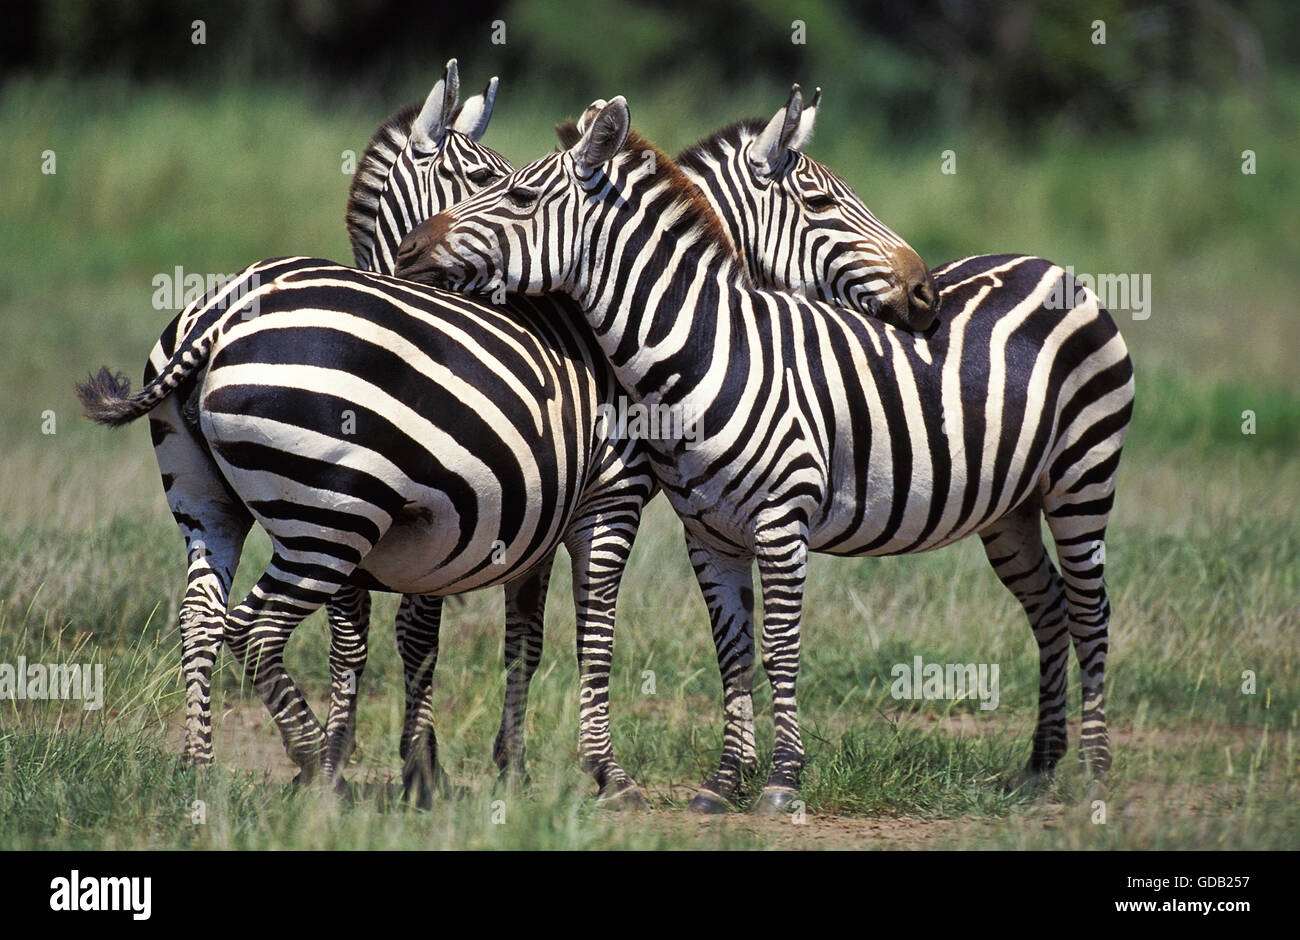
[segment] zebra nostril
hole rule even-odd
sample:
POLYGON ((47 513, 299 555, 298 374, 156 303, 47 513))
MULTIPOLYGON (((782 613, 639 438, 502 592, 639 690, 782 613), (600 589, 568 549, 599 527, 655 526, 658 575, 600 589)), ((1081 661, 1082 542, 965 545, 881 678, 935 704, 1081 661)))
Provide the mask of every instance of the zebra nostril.
POLYGON ((909 294, 909 304, 914 314, 933 314, 937 312, 937 306, 938 294, 932 277, 927 270, 923 278, 915 281, 909 294))
POLYGON ((421 253, 422 247, 422 240, 418 239, 413 239, 408 237, 399 245, 398 252, 398 260, 404 262, 408 262, 412 260, 421 253))

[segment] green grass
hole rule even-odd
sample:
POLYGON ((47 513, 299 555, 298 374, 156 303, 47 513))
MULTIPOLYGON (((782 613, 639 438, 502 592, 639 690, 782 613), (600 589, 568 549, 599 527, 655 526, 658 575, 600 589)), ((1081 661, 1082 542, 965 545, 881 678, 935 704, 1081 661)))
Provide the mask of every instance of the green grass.
MULTIPOLYGON (((704 610, 681 547, 679 526, 662 500, 650 509, 622 595, 612 701, 616 754, 650 794, 652 813, 620 817, 593 806, 594 786, 577 768, 573 613, 561 556, 548 611, 548 647, 533 689, 528 729, 531 788, 498 785, 489 755, 502 696, 500 593, 481 592, 447 614, 435 692, 442 759, 466 794, 427 813, 404 808, 394 793, 402 699, 391 628, 396 598, 377 596, 350 800, 290 789, 291 768, 262 705, 224 657, 215 684, 217 766, 202 774, 179 766, 183 702, 174 614, 184 580, 180 541, 162 499, 145 426, 109 433, 79 418, 70 383, 103 361, 136 373, 170 312, 151 307, 152 276, 173 268, 218 273, 287 251, 349 258, 341 223, 347 181, 338 164, 419 81, 393 102, 317 101, 300 90, 204 89, 19 81, 0 88, 0 154, 13 173, 0 194, 0 376, 0 472, 0 661, 93 662, 105 665, 105 705, 0 701, 0 847, 399 848, 697 848, 941 846, 1027 848, 1300 848, 1297 741, 1300 712, 1300 510, 1300 396, 1290 363, 1296 344, 1297 237, 1290 216, 1300 185, 1284 158, 1262 159, 1260 177, 1240 178, 1232 151, 1294 152, 1294 121, 1267 123, 1231 99, 1190 108, 1184 129, 1157 139, 1043 143, 1031 151, 988 140, 884 142, 852 133, 853 112, 830 96, 813 150, 857 187, 871 206, 933 261, 981 251, 1027 250, 1088 271, 1151 272, 1156 303, 1149 321, 1119 320, 1137 367, 1138 398, 1107 548, 1114 611, 1108 692, 1116 755, 1105 825, 1099 825, 1072 750, 1049 787, 1012 792, 1004 785, 1026 760, 1035 712, 1037 650, 1018 606, 993 577, 975 541, 914 558, 847 560, 812 560, 799 695, 808 762, 803 789, 807 826, 737 814, 723 821, 693 821, 681 809, 720 751, 719 686, 704 610), (999 663, 1002 704, 991 714, 968 702, 897 702, 889 696, 890 666, 920 654, 927 662, 999 663), (939 175, 939 153, 958 150, 957 176, 939 175), (57 151, 58 174, 39 174, 41 150, 57 151), (1242 694, 1244 671, 1256 674, 1256 694, 1242 694), (1243 411, 1255 412, 1255 434, 1242 433, 1243 411), (194 800, 204 801, 205 822, 193 824, 194 800)), ((631 102, 639 125, 670 151, 735 116, 773 110, 785 95, 762 88, 706 102, 686 125, 670 91, 631 102)), ((550 149, 549 123, 580 108, 505 86, 488 141, 518 162, 550 149)), ((317 614, 294 634, 288 661, 319 711, 324 702, 327 629, 317 614)), ((236 594, 251 586, 267 556, 266 538, 254 533, 237 577, 236 594)), ((760 753, 771 754, 770 693, 760 674, 756 690, 760 753)))
MULTIPOLYGON (((814 827, 830 820, 896 820, 943 827, 931 840, 962 845, 1295 847, 1296 740, 1300 701, 1296 684, 1296 522, 1262 545, 1255 537, 1294 489, 1295 468, 1211 453, 1198 461, 1216 483, 1178 482, 1187 455, 1154 453, 1139 463, 1168 489, 1165 505, 1148 514, 1154 525, 1119 525, 1110 546, 1113 623, 1109 710, 1117 734, 1112 800, 1133 810, 1118 830, 1060 823, 1090 812, 1071 752, 1056 783, 1044 792, 1008 793, 1003 786, 1026 759, 1036 691, 1036 654, 1025 623, 972 544, 911 558, 854 561, 817 557, 812 572, 800 697, 808 759, 803 796, 814 827), (994 662, 1001 668, 1001 705, 989 714, 968 703, 896 702, 889 697, 889 668, 916 655, 938 662, 994 662), (1253 516, 1234 518, 1238 486, 1249 490, 1279 479, 1288 483, 1253 516), (1165 523, 1195 484, 1207 517, 1182 531, 1165 523), (1242 669, 1258 673, 1257 694, 1241 694, 1242 669), (1182 787, 1207 805, 1183 805, 1182 787)), ((175 632, 169 618, 182 582, 178 541, 163 514, 127 524, 119 519, 88 535, 28 536, 22 566, 52 572, 64 559, 80 576, 10 589, 0 624, 0 661, 101 661, 107 668, 106 708, 96 714, 65 704, 1 703, 0 812, 6 845, 292 847, 618 847, 788 845, 789 833, 744 821, 698 831, 680 820, 680 808, 711 769, 720 745, 717 678, 700 599, 679 586, 689 577, 674 518, 657 503, 643 530, 623 596, 613 689, 616 753, 649 793, 656 810, 647 817, 615 817, 592 807, 593 785, 577 770, 572 608, 558 574, 548 613, 548 648, 533 689, 529 727, 531 790, 498 789, 489 756, 501 698, 499 595, 484 591, 448 614, 436 688, 442 758, 468 795, 425 814, 401 809, 388 785, 399 764, 400 668, 390 640, 394 598, 379 597, 352 778, 362 790, 348 807, 317 793, 290 794, 291 769, 260 703, 225 659, 216 689, 218 767, 201 778, 178 766, 180 690, 175 632), (196 797, 208 804, 205 827, 188 821, 196 797), (509 826, 491 824, 493 801, 503 800, 509 826), (654 672, 654 694, 645 694, 646 671, 654 672)), ((327 632, 319 614, 299 628, 288 659, 319 710, 324 705, 327 632)), ((761 753, 770 754, 769 691, 760 678, 756 693, 761 753)), ((246 589, 267 554, 260 538, 250 547, 238 581, 246 589)), ((870 835, 836 831, 827 837, 843 845, 880 846, 870 835)), ((1141 487, 1121 499, 1120 518, 1139 518, 1141 487)))

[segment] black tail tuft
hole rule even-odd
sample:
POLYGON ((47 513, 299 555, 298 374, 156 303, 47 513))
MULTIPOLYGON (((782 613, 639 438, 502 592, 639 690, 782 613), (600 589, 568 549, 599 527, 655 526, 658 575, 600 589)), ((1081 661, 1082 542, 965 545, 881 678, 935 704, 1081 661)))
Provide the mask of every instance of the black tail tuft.
POLYGON ((145 412, 130 395, 130 382, 124 374, 111 372, 107 367, 101 367, 98 373, 90 376, 87 381, 76 384, 75 390, 87 416, 96 422, 115 427, 125 424, 139 417, 145 412))

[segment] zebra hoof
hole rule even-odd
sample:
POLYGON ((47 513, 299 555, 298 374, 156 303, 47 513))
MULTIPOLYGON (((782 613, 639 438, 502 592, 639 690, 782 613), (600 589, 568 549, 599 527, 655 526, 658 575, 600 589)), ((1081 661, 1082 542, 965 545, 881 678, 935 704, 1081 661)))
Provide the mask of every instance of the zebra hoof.
POLYGON ((469 787, 452 783, 445 779, 440 785, 439 789, 441 798, 446 801, 461 801, 466 799, 471 795, 471 791, 469 787))
POLYGON ((428 811, 433 809, 435 787, 433 783, 427 776, 420 774, 409 774, 404 776, 402 787, 402 798, 404 802, 420 810, 428 811))
POLYGON ((417 810, 428 812, 433 810, 434 806, 434 799, 432 790, 425 788, 419 788, 413 791, 409 789, 404 790, 404 798, 407 803, 414 806, 417 810))
POLYGON ((615 792, 598 794, 596 803, 599 808, 622 812, 631 811, 642 811, 648 808, 646 800, 635 783, 628 781, 622 787, 615 792))
POLYGON ((330 792, 343 806, 355 806, 359 787, 346 780, 340 775, 330 783, 330 792))
POLYGON ((767 787, 763 791, 754 807, 754 812, 763 815, 778 815, 788 812, 790 805, 798 796, 797 791, 786 787, 767 787))
POLYGON ((729 802, 719 795, 707 790, 700 790, 688 805, 688 810, 693 813, 705 815, 720 814, 730 812, 732 808, 729 802))

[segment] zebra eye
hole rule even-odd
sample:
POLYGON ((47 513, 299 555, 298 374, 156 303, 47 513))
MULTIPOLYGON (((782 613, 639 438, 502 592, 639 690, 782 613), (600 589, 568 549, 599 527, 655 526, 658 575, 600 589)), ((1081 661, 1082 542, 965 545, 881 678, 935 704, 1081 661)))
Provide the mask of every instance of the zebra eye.
POLYGON ((808 210, 815 212, 822 211, 832 208, 836 203, 835 198, 829 194, 825 193, 815 193, 804 198, 805 205, 808 210))
POLYGON ((479 186, 485 186, 498 176, 492 169, 484 167, 473 171, 467 174, 467 179, 472 183, 479 186))
POLYGON ((521 186, 514 186, 507 193, 507 198, 513 203, 520 207, 526 207, 530 206, 535 202, 539 195, 538 191, 529 187, 521 186))

